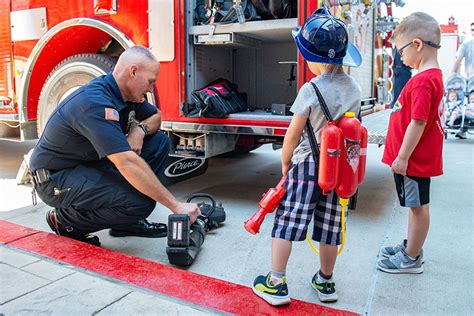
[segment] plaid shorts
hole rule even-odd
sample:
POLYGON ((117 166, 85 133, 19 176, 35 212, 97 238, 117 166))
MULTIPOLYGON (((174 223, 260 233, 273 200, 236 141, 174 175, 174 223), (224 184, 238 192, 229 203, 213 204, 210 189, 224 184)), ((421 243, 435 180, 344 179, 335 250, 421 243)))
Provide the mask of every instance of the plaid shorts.
POLYGON ((306 237, 309 223, 314 214, 314 226, 312 239, 318 242, 330 245, 340 245, 342 240, 341 227, 341 208, 337 194, 332 192, 326 196, 323 195, 321 190, 317 183, 317 172, 312 155, 309 155, 305 160, 297 164, 294 164, 288 173, 285 187, 287 191, 282 199, 276 212, 273 230, 272 231, 272 237, 293 241, 303 241, 306 237))

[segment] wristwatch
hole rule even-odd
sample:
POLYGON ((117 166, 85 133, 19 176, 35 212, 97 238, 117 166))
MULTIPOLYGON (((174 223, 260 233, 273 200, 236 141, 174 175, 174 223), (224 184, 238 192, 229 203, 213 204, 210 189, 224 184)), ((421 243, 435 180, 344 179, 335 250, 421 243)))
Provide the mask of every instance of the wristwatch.
POLYGON ((139 123, 138 126, 139 127, 143 130, 144 134, 147 135, 150 133, 150 129, 149 129, 148 125, 147 125, 143 123, 139 123))

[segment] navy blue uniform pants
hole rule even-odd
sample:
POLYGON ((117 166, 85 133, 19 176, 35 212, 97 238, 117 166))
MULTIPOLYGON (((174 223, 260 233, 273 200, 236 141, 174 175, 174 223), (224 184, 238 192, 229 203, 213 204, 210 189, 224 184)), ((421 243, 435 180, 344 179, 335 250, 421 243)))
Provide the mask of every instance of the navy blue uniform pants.
MULTIPOLYGON (((37 187, 38 194, 46 204, 58 209, 59 222, 65 226, 71 226, 78 230, 88 233, 108 228, 123 227, 136 222, 149 216, 154 209, 156 204, 154 200, 136 190, 128 182, 107 158, 100 161, 80 165, 52 173, 51 180, 42 184, 37 187)), ((169 141, 166 135, 160 132, 145 137, 141 155, 157 177, 165 166, 169 149, 169 141)))
POLYGON ((393 74, 393 79, 392 100, 389 108, 393 108, 401 92, 408 81, 410 80, 411 76, 411 71, 402 67, 398 66, 393 68, 394 76, 393 74))

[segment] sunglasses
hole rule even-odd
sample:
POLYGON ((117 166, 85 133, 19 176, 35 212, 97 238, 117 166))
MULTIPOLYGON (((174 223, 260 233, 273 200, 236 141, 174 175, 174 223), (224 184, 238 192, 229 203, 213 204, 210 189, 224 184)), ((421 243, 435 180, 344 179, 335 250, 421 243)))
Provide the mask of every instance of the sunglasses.
MULTIPOLYGON (((422 39, 418 39, 421 41, 425 44, 432 47, 436 49, 440 49, 441 47, 442 46, 431 41, 427 41, 422 39)), ((398 49, 397 50, 401 57, 403 54, 403 50, 412 44, 413 44, 413 40, 410 42, 398 49)))

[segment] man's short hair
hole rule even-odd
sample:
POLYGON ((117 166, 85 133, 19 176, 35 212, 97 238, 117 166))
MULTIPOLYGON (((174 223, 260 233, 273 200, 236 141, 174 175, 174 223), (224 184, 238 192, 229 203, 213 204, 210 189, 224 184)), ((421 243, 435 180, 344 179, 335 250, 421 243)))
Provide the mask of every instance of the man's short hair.
POLYGON ((138 45, 128 48, 125 52, 128 54, 143 57, 153 62, 157 62, 157 59, 149 49, 139 45, 138 45))
POLYGON ((437 21, 431 16, 425 13, 421 12, 416 12, 404 18, 394 31, 391 38, 391 42, 396 41, 397 37, 402 37, 402 36, 408 40, 411 40, 417 38, 427 41, 430 41, 436 44, 440 44, 441 38, 441 33, 439 25, 437 21))

